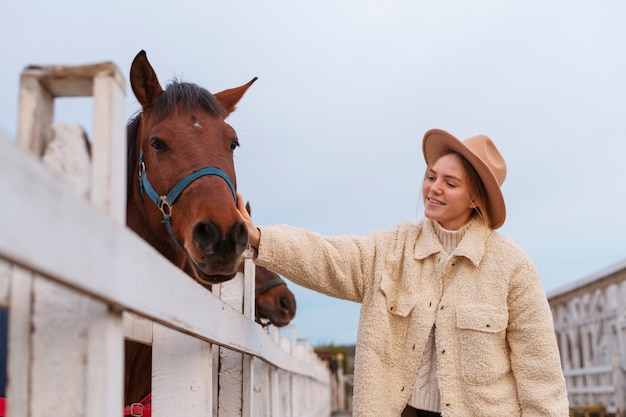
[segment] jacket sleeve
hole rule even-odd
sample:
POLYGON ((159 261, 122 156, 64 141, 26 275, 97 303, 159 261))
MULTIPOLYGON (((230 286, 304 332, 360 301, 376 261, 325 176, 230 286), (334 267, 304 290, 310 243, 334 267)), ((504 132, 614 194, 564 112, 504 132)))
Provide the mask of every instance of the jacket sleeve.
POLYGON ((510 349, 511 364, 516 382, 518 397, 522 411, 522 416, 555 416, 564 417, 569 415, 567 394, 551 311, 537 271, 528 258, 518 266, 510 282, 509 300, 509 323, 507 336, 510 349))
POLYGON ((365 287, 372 276, 376 239, 373 234, 365 237, 344 236, 334 237, 323 237, 316 233, 286 225, 260 227, 261 237, 256 263, 273 271, 302 286, 327 295, 356 302, 362 302, 365 287))

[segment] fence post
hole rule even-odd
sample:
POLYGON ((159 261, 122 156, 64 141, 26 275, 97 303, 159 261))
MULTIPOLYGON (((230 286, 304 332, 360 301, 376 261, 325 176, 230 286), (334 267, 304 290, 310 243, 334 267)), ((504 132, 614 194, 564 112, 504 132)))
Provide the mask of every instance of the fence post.
POLYGON ((32 287, 32 274, 27 270, 14 266, 9 271, 11 281, 9 299, 9 325, 7 374, 8 378, 7 387, 7 415, 21 415, 30 416, 29 389, 31 382, 31 374, 28 370, 32 349, 31 335, 32 287))
POLYGON ((204 417, 212 415, 212 379, 213 369, 211 344, 204 341, 173 330, 158 324, 154 322, 152 352, 153 356, 152 385, 152 417, 161 417, 183 416, 188 417, 204 417))
MULTIPOLYGON (((219 394, 216 404, 218 417, 251 417, 254 408, 253 401, 254 397, 253 393, 254 381, 253 357, 236 352, 223 347, 216 350, 219 360, 219 372, 217 380, 219 394)), ((245 258, 244 273, 240 273, 232 280, 213 286, 213 292, 224 302, 253 320, 254 314, 254 285, 255 273, 253 261, 245 258)))
MULTIPOLYGON (((13 293, 9 305, 10 329, 16 326, 23 329, 21 321, 26 320, 30 323, 26 346, 31 356, 26 359, 30 365, 17 370, 11 356, 9 366, 8 413, 34 416, 57 415, 85 415, 106 417, 120 414, 122 409, 122 391, 119 387, 123 379, 123 325, 121 312, 111 310, 108 305, 43 279, 35 274, 31 280, 14 277, 14 285, 31 285, 29 295, 13 293), (27 302, 24 297, 28 297, 32 306, 30 315, 10 314, 21 303, 27 302)), ((54 100, 59 97, 94 96, 94 142, 91 202, 121 224, 125 222, 125 177, 126 143, 123 119, 124 107, 125 82, 116 66, 108 61, 101 64, 77 66, 28 67, 22 73, 20 91, 20 106, 18 128, 18 145, 41 158, 52 138, 52 124, 54 113, 54 100)), ((26 335, 15 335, 23 340, 26 335)))

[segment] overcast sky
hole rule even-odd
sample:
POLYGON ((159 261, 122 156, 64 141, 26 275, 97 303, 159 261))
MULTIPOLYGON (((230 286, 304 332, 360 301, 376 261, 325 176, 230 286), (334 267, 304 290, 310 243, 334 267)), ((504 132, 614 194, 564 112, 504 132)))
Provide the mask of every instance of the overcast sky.
MULTIPOLYGON (((235 154, 238 188, 252 205, 253 218, 258 225, 288 223, 329 235, 364 234, 373 229, 391 228, 400 221, 417 221, 423 217, 423 207, 418 199, 424 167, 420 144, 425 131, 437 126, 463 139, 481 132, 492 137, 508 163, 508 176, 503 187, 508 209, 507 221, 500 231, 520 244, 535 261, 547 293, 626 260, 626 2, 619 0, 403 1, 203 1, 23 0, 3 3, 0 25, 0 134, 16 137, 20 71, 28 65, 74 65, 113 61, 127 78, 132 58, 144 48, 163 85, 174 78, 197 83, 216 93, 259 77, 228 120, 238 133, 242 147, 235 154)), ((296 334, 315 345, 355 343, 359 305, 332 299, 290 284, 297 298, 296 334)), ((56 108, 56 120, 91 127, 91 100, 63 99, 56 108)), ((129 117, 140 108, 128 86, 126 112, 129 117)))

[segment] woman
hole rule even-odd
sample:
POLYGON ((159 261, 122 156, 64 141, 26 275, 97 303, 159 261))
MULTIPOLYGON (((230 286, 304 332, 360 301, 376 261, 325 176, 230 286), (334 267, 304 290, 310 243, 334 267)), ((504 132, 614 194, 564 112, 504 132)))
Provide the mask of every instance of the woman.
POLYGON ((520 247, 494 230, 504 224, 506 213, 504 199, 500 188, 506 176, 504 159, 488 136, 480 135, 461 141, 445 131, 434 129, 425 133, 423 151, 427 166, 422 189, 426 218, 416 224, 404 223, 391 230, 376 230, 363 237, 324 237, 308 231, 284 225, 256 228, 251 221, 239 196, 239 208, 248 225, 251 245, 256 251, 256 263, 276 272, 307 288, 335 297, 362 303, 356 349, 353 404, 354 416, 430 416, 457 417, 492 416, 568 416, 568 401, 550 309, 537 272, 532 262, 520 247))

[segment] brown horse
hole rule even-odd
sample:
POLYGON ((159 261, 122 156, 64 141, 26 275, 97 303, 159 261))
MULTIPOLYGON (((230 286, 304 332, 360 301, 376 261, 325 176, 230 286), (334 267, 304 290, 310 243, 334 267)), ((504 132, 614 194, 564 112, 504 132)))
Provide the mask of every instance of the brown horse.
POLYGON ((141 51, 134 59, 130 72, 131 87, 143 110, 128 123, 128 173, 127 224, 168 259, 200 282, 208 285, 227 281, 235 276, 248 243, 247 229, 236 207, 236 181, 233 158, 233 153, 239 144, 235 130, 224 121, 256 78, 242 86, 214 94, 194 84, 174 81, 163 90, 145 52, 141 51))
MULTIPOLYGON (((174 81, 163 90, 145 52, 141 50, 132 62, 130 73, 131 87, 142 109, 140 113, 129 121, 127 130, 128 154, 127 225, 169 260, 205 286, 226 281, 235 277, 248 244, 247 229, 236 207, 236 180, 232 153, 239 145, 235 130, 224 121, 257 77, 241 86, 213 94, 195 84, 174 81)), ((125 356, 125 404, 138 403, 151 391, 151 347, 127 340, 125 356)))
POLYGON ((280 327, 286 326, 295 316, 296 310, 296 302, 294 294, 288 289, 285 281, 276 273, 256 264, 255 269, 255 313, 256 321, 264 326, 271 324, 280 327))

